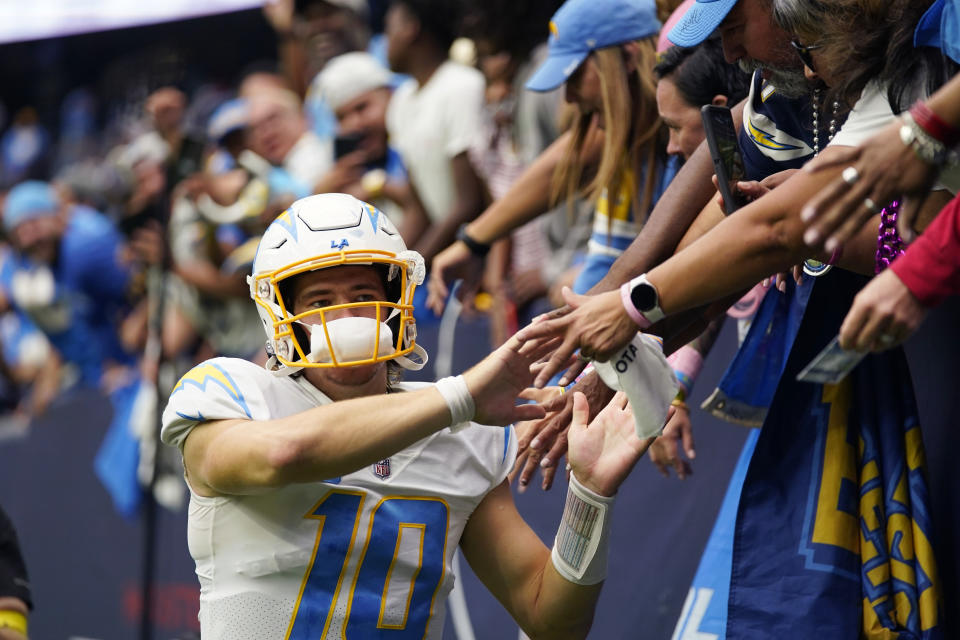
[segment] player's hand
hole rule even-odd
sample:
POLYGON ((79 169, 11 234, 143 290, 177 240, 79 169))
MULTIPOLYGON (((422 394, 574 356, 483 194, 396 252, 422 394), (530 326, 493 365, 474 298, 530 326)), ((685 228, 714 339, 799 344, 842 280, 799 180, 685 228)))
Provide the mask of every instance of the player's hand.
POLYGON ((463 374, 476 408, 474 421, 481 424, 500 426, 521 421, 542 418, 546 413, 539 404, 515 404, 517 398, 527 399, 526 389, 530 386, 534 375, 532 366, 555 346, 552 340, 521 342, 514 336, 482 361, 463 374))
POLYGON ((550 400, 544 402, 543 406, 547 414, 545 418, 531 422, 519 439, 520 448, 518 456, 522 453, 524 458, 522 463, 518 460, 516 467, 519 473, 518 490, 524 492, 539 468, 542 478, 541 488, 545 491, 550 489, 563 457, 567 452, 567 431, 572 417, 573 405, 573 392, 583 393, 587 398, 593 417, 612 397, 614 392, 604 385, 597 374, 592 371, 582 377, 570 391, 563 395, 558 394, 550 400))
POLYGON ((922 305, 892 270, 887 269, 866 285, 856 296, 852 306, 841 326, 839 337, 839 346, 844 349, 862 351, 880 351, 891 348, 903 342, 916 330, 930 310, 922 305))
POLYGON ((908 242, 914 238, 913 227, 916 217, 938 174, 937 167, 927 164, 899 139, 901 123, 898 118, 857 148, 837 148, 828 158, 823 155, 805 165, 804 169, 811 172, 851 167, 855 168, 857 179, 847 182, 838 174, 831 184, 817 193, 801 211, 801 218, 808 228, 804 236, 805 243, 812 248, 824 247, 826 251, 832 251, 847 241, 872 217, 893 200, 903 197, 898 219, 900 235, 908 242))
POLYGON ((641 440, 636 436, 634 417, 625 392, 617 392, 613 398, 593 420, 589 420, 589 407, 586 396, 574 392, 572 420, 569 432, 569 449, 568 458, 571 470, 581 484, 598 494, 605 496, 613 496, 624 479, 656 438, 641 440))
POLYGON ((689 461, 695 457, 695 451, 689 409, 675 406, 670 409, 663 433, 651 445, 649 449, 649 456, 651 461, 664 477, 669 477, 669 469, 673 468, 678 478, 682 480, 692 474, 692 467, 689 461), (686 455, 686 459, 680 455, 681 451, 686 455))
MULTIPOLYGON (((579 347, 581 357, 590 360, 606 361, 626 345, 639 330, 623 308, 618 289, 592 296, 578 295, 564 287, 563 294, 565 302, 573 310, 561 317, 542 317, 521 330, 517 335, 522 341, 557 337, 563 341, 537 375, 534 385, 541 388, 559 371, 569 366, 573 354, 579 347)), ((570 377, 569 373, 560 383, 565 384, 570 377)))
POLYGON ((431 265, 431 273, 427 282, 428 290, 427 306, 438 315, 442 313, 449 293, 449 288, 458 278, 463 281, 460 288, 460 293, 471 292, 476 290, 483 272, 484 261, 473 254, 463 242, 456 241, 433 258, 431 265))

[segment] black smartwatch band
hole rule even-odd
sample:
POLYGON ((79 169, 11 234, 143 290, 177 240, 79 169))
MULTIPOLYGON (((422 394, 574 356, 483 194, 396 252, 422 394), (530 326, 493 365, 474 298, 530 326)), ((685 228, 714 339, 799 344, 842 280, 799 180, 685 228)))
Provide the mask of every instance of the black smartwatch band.
POLYGON ((464 243, 474 256, 482 258, 486 256, 490 251, 491 245, 487 244, 481 243, 469 236, 466 230, 467 225, 463 224, 459 228, 456 235, 456 239, 464 243))

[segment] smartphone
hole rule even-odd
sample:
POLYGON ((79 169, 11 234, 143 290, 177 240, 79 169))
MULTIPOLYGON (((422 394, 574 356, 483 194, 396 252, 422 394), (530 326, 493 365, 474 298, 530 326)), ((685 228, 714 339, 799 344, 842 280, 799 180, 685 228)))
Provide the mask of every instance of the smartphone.
POLYGON ((739 150, 738 140, 731 113, 729 108, 715 105, 704 105, 701 109, 703 125, 714 166, 720 192, 723 197, 726 215, 730 214, 747 203, 746 198, 737 191, 736 184, 746 178, 743 160, 739 150))
POLYGON ((349 134, 347 135, 339 135, 334 138, 334 155, 335 159, 339 159, 344 156, 358 149, 363 139, 363 135, 359 134, 349 134))

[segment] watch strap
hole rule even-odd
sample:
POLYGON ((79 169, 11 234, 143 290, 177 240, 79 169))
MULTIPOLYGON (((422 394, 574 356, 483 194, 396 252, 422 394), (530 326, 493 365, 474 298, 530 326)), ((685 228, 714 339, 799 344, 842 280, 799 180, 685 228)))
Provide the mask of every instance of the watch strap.
POLYGON ((653 323, 649 320, 634 306, 631 295, 632 289, 632 281, 623 284, 620 289, 620 295, 622 304, 629 317, 641 329, 646 329, 653 323))
POLYGON ((476 240, 469 235, 466 230, 466 224, 464 224, 459 227, 456 235, 456 239, 464 243, 473 255, 481 258, 486 256, 489 252, 491 248, 491 245, 482 243, 476 240))

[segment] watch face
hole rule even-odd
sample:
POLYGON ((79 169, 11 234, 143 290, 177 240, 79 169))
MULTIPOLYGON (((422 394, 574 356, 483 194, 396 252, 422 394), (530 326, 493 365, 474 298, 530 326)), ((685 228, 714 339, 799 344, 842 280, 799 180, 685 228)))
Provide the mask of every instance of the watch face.
POLYGON ((633 288, 631 292, 631 300, 634 306, 641 312, 647 312, 653 310, 657 305, 657 293, 654 287, 648 283, 642 282, 633 288))

